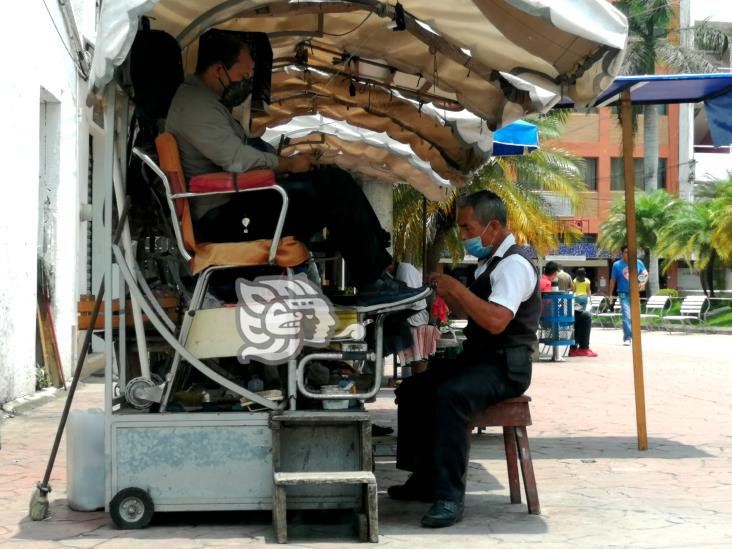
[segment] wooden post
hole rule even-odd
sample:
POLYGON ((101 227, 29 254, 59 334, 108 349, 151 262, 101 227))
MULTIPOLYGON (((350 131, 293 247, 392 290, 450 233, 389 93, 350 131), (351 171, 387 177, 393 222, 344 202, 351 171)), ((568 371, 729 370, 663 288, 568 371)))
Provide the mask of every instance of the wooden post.
POLYGON ((622 92, 620 101, 621 105, 624 166, 626 220, 631 313, 632 345, 638 449, 645 451, 648 447, 646 421, 644 382, 641 336, 640 311, 640 302, 637 263, 637 246, 633 152, 632 107, 630 91, 622 92))

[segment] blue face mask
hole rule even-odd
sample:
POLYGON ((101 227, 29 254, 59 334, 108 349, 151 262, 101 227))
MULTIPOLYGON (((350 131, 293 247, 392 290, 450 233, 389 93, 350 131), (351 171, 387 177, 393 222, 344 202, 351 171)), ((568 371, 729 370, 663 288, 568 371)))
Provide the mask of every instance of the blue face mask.
POLYGON ((486 226, 481 234, 481 235, 468 239, 463 242, 465 250, 467 253, 479 259, 484 259, 492 252, 493 248, 492 244, 486 245, 482 245, 482 237, 488 227, 486 226))

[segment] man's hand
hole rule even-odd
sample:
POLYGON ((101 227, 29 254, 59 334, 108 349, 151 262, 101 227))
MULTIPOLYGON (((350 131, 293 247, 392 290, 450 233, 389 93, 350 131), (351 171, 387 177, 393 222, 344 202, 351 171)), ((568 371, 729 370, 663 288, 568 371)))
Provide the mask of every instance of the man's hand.
POLYGON ((458 280, 450 276, 439 273, 431 273, 428 277, 430 287, 440 296, 444 298, 450 296, 451 294, 457 287, 462 285, 458 280))
POLYGON ((300 154, 291 157, 281 158, 280 157, 276 171, 280 173, 302 173, 310 170, 318 165, 316 160, 311 156, 307 154, 300 154))

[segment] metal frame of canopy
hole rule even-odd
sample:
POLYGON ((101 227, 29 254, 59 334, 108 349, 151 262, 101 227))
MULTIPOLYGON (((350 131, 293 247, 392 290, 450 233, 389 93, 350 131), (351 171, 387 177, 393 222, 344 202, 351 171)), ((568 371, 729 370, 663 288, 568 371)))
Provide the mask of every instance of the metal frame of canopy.
MULTIPOLYGON (((604 106, 619 103, 621 116, 623 144, 623 167, 625 188, 626 224, 629 258, 629 272, 631 295, 632 345, 637 435, 638 450, 646 450, 648 446, 645 401, 644 375, 640 318, 640 299, 637 268, 637 256, 635 199, 633 156, 634 138, 632 127, 632 105, 687 103, 705 102, 723 97, 732 98, 732 74, 696 74, 692 75, 648 75, 619 77, 594 101, 593 106, 604 106)), ((719 123, 728 128, 732 127, 732 112, 726 111, 726 118, 719 123)), ((558 106, 568 107, 574 104, 568 100, 562 100, 558 106)))

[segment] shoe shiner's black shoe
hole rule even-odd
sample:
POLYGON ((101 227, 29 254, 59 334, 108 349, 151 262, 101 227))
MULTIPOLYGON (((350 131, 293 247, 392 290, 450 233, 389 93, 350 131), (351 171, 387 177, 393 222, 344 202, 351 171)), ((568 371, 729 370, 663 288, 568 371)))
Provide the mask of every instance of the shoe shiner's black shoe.
POLYGON ((462 503, 445 500, 436 500, 426 514, 422 517, 421 522, 422 526, 428 528, 441 528, 451 526, 461 521, 463 517, 463 512, 464 506, 462 503))
POLYGON ((401 501, 416 501, 424 503, 432 503, 435 499, 432 494, 432 490, 428 484, 422 483, 417 475, 413 474, 403 485, 395 485, 388 488, 387 493, 390 498, 401 501))
POLYGON ((368 284, 359 287, 356 297, 357 305, 366 307, 382 305, 387 306, 394 306, 416 300, 417 296, 421 298, 427 296, 431 290, 427 287, 415 288, 411 288, 402 282, 395 279, 386 274, 382 274, 380 278, 368 284))
POLYGON ((376 425, 378 424, 372 424, 372 436, 376 437, 389 435, 393 433, 394 429, 390 427, 386 426, 376 425))

